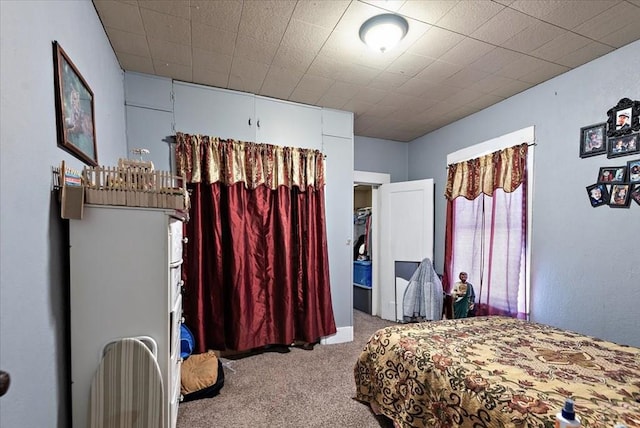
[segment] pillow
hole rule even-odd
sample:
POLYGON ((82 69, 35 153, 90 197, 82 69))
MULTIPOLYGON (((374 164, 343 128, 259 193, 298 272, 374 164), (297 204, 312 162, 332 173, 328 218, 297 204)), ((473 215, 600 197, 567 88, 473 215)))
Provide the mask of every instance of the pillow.
POLYGON ((184 397, 184 401, 188 401, 192 399, 208 397, 212 397, 218 394, 224 383, 224 374, 221 363, 218 359, 214 351, 208 351, 207 353, 190 355, 190 357, 183 361, 181 368, 181 392, 184 397))

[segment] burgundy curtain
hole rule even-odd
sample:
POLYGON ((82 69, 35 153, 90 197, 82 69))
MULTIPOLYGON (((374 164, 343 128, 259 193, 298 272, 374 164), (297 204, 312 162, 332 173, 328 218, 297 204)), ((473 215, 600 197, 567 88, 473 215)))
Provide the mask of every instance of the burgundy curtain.
POLYGON ((324 203, 324 161, 320 151, 280 147, 178 133, 176 137, 176 159, 179 173, 187 178, 190 194, 190 218, 185 227, 188 240, 185 251, 184 277, 185 281, 184 306, 186 325, 194 332, 198 353, 209 349, 245 350, 272 344, 289 345, 296 341, 315 343, 319 338, 336 332, 331 303, 324 203))
POLYGON ((527 228, 527 162, 528 144, 522 144, 481 157, 449 166, 446 191, 447 205, 445 243, 444 289, 449 291, 458 278, 458 273, 463 270, 469 274, 469 282, 474 285, 478 315, 504 315, 522 318, 527 316, 526 264, 527 228))

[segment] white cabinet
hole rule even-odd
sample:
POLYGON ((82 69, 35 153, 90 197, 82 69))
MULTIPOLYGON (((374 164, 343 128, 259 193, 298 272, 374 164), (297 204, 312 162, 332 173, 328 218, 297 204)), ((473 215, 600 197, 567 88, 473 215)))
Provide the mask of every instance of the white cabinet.
POLYGON ((70 312, 71 334, 71 365, 73 424, 74 428, 86 428, 89 411, 91 381, 100 361, 102 350, 105 344, 124 337, 151 336, 158 344, 158 362, 162 376, 165 404, 164 411, 165 427, 175 428, 180 392, 180 348, 179 335, 182 318, 181 278, 182 250, 182 222, 171 210, 87 205, 83 220, 70 220, 69 236, 70 250, 70 312))
POLYGON ((316 149, 322 148, 322 108, 310 106, 258 96, 251 94, 174 81, 174 111, 176 131, 192 134, 199 134, 241 141, 264 143, 281 146, 302 147, 316 149))
POLYGON ((174 82, 173 88, 174 92, 175 131, 191 134, 199 134, 241 141, 255 141, 256 129, 256 123, 254 115, 255 105, 255 97, 251 94, 220 89, 200 85, 178 82, 174 82))
POLYGON ((255 101, 256 133, 255 142, 281 146, 298 147, 316 149, 322 149, 322 112, 321 108, 257 96, 255 101))

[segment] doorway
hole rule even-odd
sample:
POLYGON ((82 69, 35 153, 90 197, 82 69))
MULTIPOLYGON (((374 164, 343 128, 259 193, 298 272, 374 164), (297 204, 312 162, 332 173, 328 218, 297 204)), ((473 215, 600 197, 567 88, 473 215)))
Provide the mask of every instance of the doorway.
MULTIPOLYGON (((390 182, 390 174, 359 171, 354 171, 354 222, 357 208, 364 207, 370 207, 369 230, 369 242, 367 250, 369 254, 371 281, 370 289, 357 289, 356 278, 354 278, 354 308, 359 309, 360 303, 356 306, 356 298, 363 298, 365 303, 370 302, 370 314, 376 316, 380 316, 380 290, 379 283, 380 273, 379 224, 379 214, 380 210, 379 201, 379 186, 390 182)), ((368 268, 366 265, 353 265, 358 269, 358 273, 366 272, 368 268)), ((359 237, 356 234, 356 225, 354 224, 354 232, 353 239, 355 256, 356 243, 359 237)))

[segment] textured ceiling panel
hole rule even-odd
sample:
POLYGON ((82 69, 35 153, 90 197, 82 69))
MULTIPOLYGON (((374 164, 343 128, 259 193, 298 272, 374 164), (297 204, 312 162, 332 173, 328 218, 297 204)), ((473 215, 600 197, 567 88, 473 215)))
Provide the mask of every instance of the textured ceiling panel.
POLYGON ((97 12, 123 69, 319 106, 343 109, 354 112, 356 135, 403 141, 410 141, 440 127, 478 111, 601 56, 640 38, 640 0, 278 0, 93 0, 97 12), (409 32, 397 47, 383 54, 367 49, 357 35, 361 24, 370 17, 391 12, 404 16, 409 23, 409 32))

